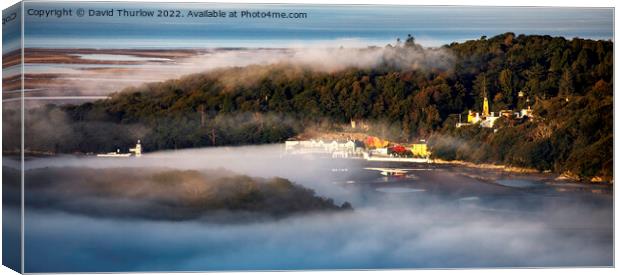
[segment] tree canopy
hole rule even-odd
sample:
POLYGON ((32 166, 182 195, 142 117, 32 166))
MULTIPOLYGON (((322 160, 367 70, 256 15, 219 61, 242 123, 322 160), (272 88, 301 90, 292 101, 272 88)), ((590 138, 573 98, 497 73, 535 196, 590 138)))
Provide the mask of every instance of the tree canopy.
MULTIPOLYGON (((510 164, 560 172, 568 170, 583 176, 608 175, 612 174, 613 114, 613 42, 574 38, 570 40, 560 37, 506 33, 494 37, 449 44, 437 49, 428 49, 416 44, 413 36, 408 36, 404 44, 388 45, 390 57, 369 68, 350 67, 339 71, 323 71, 287 63, 228 68, 125 89, 106 100, 60 108, 71 128, 72 140, 45 141, 48 150, 69 152, 113 150, 117 146, 128 146, 141 137, 146 150, 153 150, 239 144, 255 144, 280 142, 301 132, 308 127, 336 127, 353 119, 361 119, 382 124, 388 129, 387 138, 403 142, 421 138, 430 138, 434 157, 510 164), (530 103, 538 119, 526 122, 503 121, 498 131, 473 127, 454 128, 458 115, 473 110, 481 111, 485 95, 489 99, 491 111, 524 109, 530 103), (437 51, 447 52, 452 58, 447 66, 434 66, 430 57, 437 51), (405 58, 393 59, 413 54, 424 57, 425 66, 399 66, 405 58)), ((57 112, 56 107, 48 106, 32 112, 32 118, 38 113, 57 112)))

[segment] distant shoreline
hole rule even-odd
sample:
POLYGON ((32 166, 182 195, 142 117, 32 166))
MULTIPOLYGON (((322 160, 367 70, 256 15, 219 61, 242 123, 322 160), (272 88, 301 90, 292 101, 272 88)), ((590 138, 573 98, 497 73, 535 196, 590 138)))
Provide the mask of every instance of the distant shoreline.
POLYGON ((613 179, 610 181, 606 181, 600 177, 596 177, 592 180, 588 181, 581 179, 575 175, 573 175, 569 172, 564 172, 560 173, 548 171, 539 171, 533 168, 519 167, 499 164, 485 163, 475 163, 458 160, 451 160, 451 161, 440 159, 431 159, 430 163, 444 165, 452 165, 477 169, 486 169, 518 174, 535 174, 552 176, 559 181, 572 181, 587 184, 598 184, 613 185, 613 179))
MULTIPOLYGON (((546 180, 561 183, 567 183, 587 185, 613 186, 613 179, 606 181, 602 179, 590 181, 581 179, 576 176, 566 172, 562 173, 558 173, 549 171, 541 171, 531 168, 512 166, 499 164, 485 163, 475 163, 458 160, 445 160, 437 158, 435 159, 431 158, 428 163, 412 162, 396 162, 377 160, 369 161, 362 158, 348 158, 352 160, 362 160, 369 163, 392 163, 400 165, 437 165, 473 169, 481 171, 488 171, 512 174, 518 176, 522 176, 529 175, 543 178, 546 180)), ((46 158, 67 155, 82 157, 95 157, 95 155, 90 153, 83 153, 79 152, 68 154, 63 153, 57 154, 52 152, 36 151, 27 151, 24 154, 27 162, 29 158, 46 158)), ((242 147, 247 145, 242 145, 238 146, 225 146, 209 147, 191 148, 179 149, 184 150, 218 148, 233 147, 242 147)), ((19 152, 15 151, 3 151, 3 157, 19 156, 19 152)), ((168 150, 163 150, 145 153, 156 153, 168 150)), ((490 180, 482 176, 481 180, 490 180)), ((268 144, 271 145, 282 145, 280 144, 268 144)))

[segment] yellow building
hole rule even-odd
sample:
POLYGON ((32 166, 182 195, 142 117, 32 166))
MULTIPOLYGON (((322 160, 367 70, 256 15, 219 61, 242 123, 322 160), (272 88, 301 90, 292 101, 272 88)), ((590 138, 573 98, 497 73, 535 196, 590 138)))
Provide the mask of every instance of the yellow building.
POLYGON ((479 123, 482 119, 480 115, 480 113, 476 112, 472 112, 471 110, 468 112, 467 123, 471 123, 474 124, 479 123))
POLYGON ((427 144, 423 143, 418 143, 420 144, 412 144, 412 146, 411 150, 414 156, 419 157, 423 157, 425 158, 429 156, 430 154, 427 149, 427 144))

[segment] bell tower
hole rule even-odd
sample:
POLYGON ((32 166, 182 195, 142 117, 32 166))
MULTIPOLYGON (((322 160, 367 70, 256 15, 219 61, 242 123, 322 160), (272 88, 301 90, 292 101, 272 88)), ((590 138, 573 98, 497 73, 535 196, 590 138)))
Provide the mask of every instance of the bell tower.
POLYGON ((487 98, 485 95, 483 105, 483 116, 488 117, 490 115, 489 108, 489 103, 487 98))

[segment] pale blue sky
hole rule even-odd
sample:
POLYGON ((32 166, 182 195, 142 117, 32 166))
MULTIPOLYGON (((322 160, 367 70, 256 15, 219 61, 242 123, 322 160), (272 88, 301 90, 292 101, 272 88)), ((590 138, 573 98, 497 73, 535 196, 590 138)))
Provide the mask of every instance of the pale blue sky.
POLYGON ((38 10, 60 8, 92 10, 120 9, 137 10, 179 9, 184 16, 190 10, 258 11, 297 12, 307 13, 307 19, 190 18, 126 17, 53 17, 49 18, 26 15, 26 47, 89 47, 112 48, 157 47, 283 47, 289 46, 335 44, 370 45, 384 45, 411 32, 424 46, 438 46, 452 42, 478 38, 483 35, 491 36, 507 32, 530 34, 545 34, 569 38, 576 37, 607 40, 613 38, 613 8, 567 8, 547 7, 543 8, 416 6, 369 6, 273 5, 182 3, 37 3, 28 2, 25 8, 27 14, 29 9, 38 10))

